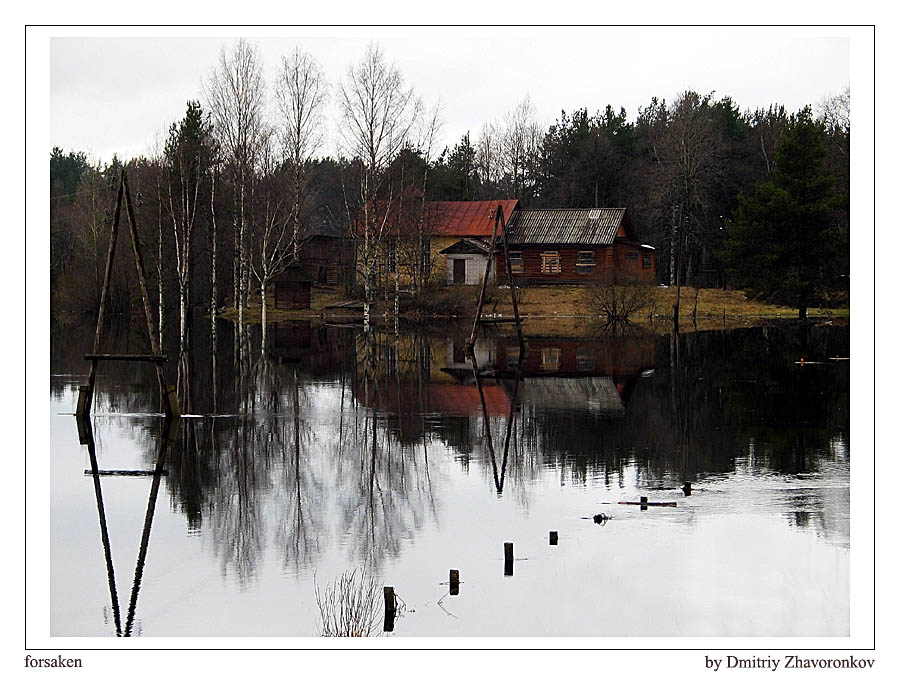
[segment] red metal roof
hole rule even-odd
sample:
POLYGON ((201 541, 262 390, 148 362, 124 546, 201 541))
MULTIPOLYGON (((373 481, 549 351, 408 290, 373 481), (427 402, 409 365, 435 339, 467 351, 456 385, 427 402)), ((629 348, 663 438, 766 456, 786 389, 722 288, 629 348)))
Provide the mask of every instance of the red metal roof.
MULTIPOLYGON (((474 416, 483 414, 480 395, 476 386, 450 383, 432 383, 428 385, 424 399, 420 400, 415 383, 410 381, 399 384, 389 381, 382 388, 377 397, 374 388, 368 391, 367 396, 361 391, 356 392, 357 398, 365 405, 393 413, 406 412, 413 412, 459 416, 474 416)), ((482 388, 488 417, 506 416, 510 414, 511 402, 504 388, 497 384, 483 384, 482 388)))
MULTIPOLYGON (((412 232, 417 231, 421 222, 423 231, 433 236, 468 237, 477 237, 490 238, 493 233, 497 205, 502 206, 504 219, 508 223, 517 205, 517 199, 509 200, 465 201, 434 201, 425 203, 424 212, 405 206, 403 220, 409 222, 399 222, 401 210, 394 206, 388 217, 384 234, 397 234, 406 230, 412 232)), ((363 217, 358 214, 354 228, 359 235, 364 231, 363 217)))
POLYGON ((489 201, 453 201, 429 202, 426 206, 426 213, 432 222, 432 234, 439 236, 478 237, 490 237, 493 233, 497 204, 502 206, 504 220, 508 222, 517 204, 517 200, 491 200, 489 201))
MULTIPOLYGON (((483 414, 481 399, 477 387, 458 384, 434 384, 429 387, 427 407, 429 412, 470 416, 483 414)), ((482 385, 488 417, 505 416, 510 414, 510 400, 506 392, 501 386, 493 384, 482 385)))

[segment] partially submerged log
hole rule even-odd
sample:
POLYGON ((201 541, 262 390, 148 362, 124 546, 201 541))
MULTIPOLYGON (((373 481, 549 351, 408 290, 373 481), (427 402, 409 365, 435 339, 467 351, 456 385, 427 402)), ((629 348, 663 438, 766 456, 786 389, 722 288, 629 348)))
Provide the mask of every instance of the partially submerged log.
POLYGON ((84 469, 84 476, 91 476, 95 474, 99 476, 112 476, 135 477, 142 477, 159 475, 162 476, 168 476, 168 471, 163 469, 158 471, 154 470, 100 470, 84 469))
POLYGON ((675 507, 677 506, 677 502, 669 502, 629 501, 621 501, 617 504, 623 505, 652 506, 675 507))
POLYGON ((89 361, 108 360, 135 361, 144 361, 162 363, 167 361, 167 356, 160 354, 109 354, 93 353, 84 355, 84 359, 89 361))

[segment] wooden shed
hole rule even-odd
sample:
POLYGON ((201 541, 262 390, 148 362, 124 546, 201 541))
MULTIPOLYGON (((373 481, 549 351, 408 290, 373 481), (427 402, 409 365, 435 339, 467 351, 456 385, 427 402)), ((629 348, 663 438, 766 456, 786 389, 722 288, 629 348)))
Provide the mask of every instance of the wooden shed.
MULTIPOLYGON (((571 209, 515 210, 509 220, 507 227, 511 271, 520 283, 566 284, 642 282, 651 283, 655 281, 656 264, 654 247, 637 241, 625 208, 599 208, 595 209, 571 209)), ((498 269, 504 269, 505 263, 503 248, 498 251, 498 269)))
POLYGON ((280 274, 273 278, 272 283, 274 292, 275 308, 288 310, 297 309, 308 309, 311 305, 311 291, 313 280, 303 264, 295 263, 288 267, 280 274))

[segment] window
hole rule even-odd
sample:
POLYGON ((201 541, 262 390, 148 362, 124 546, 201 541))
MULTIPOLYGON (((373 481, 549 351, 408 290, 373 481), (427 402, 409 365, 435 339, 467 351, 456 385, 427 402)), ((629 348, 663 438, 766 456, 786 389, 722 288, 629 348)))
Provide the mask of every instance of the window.
POLYGON ((511 251, 509 254, 509 261, 512 274, 524 274, 524 263, 523 254, 520 250, 515 252, 511 251))
POLYGON ((430 277, 432 270, 431 245, 430 237, 425 237, 422 246, 422 276, 425 281, 430 277))
POLYGON ((576 270, 578 274, 593 274, 595 270, 595 255, 593 251, 579 251, 578 256, 578 261, 576 265, 576 270))
POLYGON ((452 358, 454 364, 466 364, 465 344, 461 338, 453 339, 452 348, 452 358))
POLYGON ((645 269, 650 269, 652 262, 652 255, 644 253, 643 255, 642 268, 645 269))
POLYGON ((546 251, 541 254, 541 270, 542 274, 559 274, 561 271, 560 259, 558 251, 546 251))
POLYGON ((637 260, 639 257, 638 253, 634 252, 629 252, 625 254, 625 258, 629 260, 637 260))
POLYGON ((518 367, 521 352, 520 348, 516 347, 515 350, 511 350, 506 353, 506 363, 507 369, 514 369, 518 367))
POLYGON ((541 349, 541 369, 547 371, 554 371, 559 369, 560 361, 560 355, 561 351, 559 347, 546 347, 541 349))
POLYGON ((593 370, 593 354, 590 346, 584 345, 577 348, 576 353, 576 357, 577 367, 579 371, 589 371, 593 370))

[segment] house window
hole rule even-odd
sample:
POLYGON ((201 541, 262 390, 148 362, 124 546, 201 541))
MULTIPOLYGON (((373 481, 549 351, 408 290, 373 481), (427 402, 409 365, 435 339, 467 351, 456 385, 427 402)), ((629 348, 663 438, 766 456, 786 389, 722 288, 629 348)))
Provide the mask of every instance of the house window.
POLYGON ((424 280, 426 280, 430 277, 432 270, 431 245, 430 237, 425 237, 422 247, 422 275, 424 280))
POLYGON ((638 253, 634 252, 629 252, 625 254, 625 259, 632 260, 637 260, 639 257, 638 253))
POLYGON ((521 353, 519 348, 514 349, 516 350, 511 350, 506 353, 506 363, 507 369, 514 369, 518 367, 520 357, 521 353))
POLYGON ((512 274, 524 274, 524 261, 522 251, 516 252, 509 252, 509 261, 512 274))
POLYGON ((558 251, 546 251, 541 254, 541 270, 542 274, 559 274, 561 271, 560 259, 558 251))
POLYGON ((560 355, 561 351, 559 347, 546 347, 541 349, 541 366, 542 370, 551 371, 559 370, 560 360, 560 355))
POLYGON ((578 274, 593 274, 595 270, 595 255, 593 251, 579 251, 578 256, 578 261, 576 265, 576 270, 578 274))
POLYGON ((642 268, 645 269, 650 269, 652 262, 652 255, 644 253, 643 255, 642 268))
POLYGON ((577 348, 576 353, 576 357, 577 367, 579 371, 589 371, 593 370, 593 354, 590 346, 583 345, 577 348))

